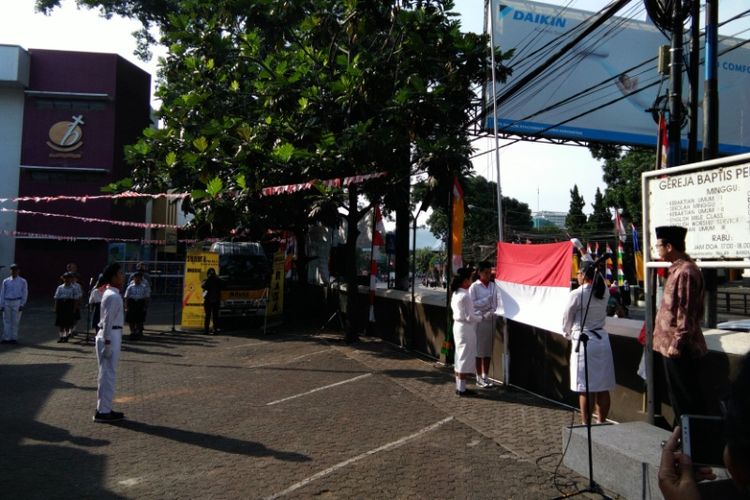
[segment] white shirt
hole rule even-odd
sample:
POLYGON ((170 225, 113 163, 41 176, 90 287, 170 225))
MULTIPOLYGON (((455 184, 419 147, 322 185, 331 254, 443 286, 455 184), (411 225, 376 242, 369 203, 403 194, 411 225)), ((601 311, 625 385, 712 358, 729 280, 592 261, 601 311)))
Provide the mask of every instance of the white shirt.
POLYGON ((148 299, 150 296, 150 288, 145 281, 141 281, 140 285, 135 283, 136 282, 131 282, 128 286, 125 292, 124 296, 126 299, 141 300, 148 299))
POLYGON ((13 302, 17 301, 20 307, 24 306, 27 300, 28 294, 28 289, 26 280, 18 275, 14 279, 11 275, 3 281, 0 290, 0 308, 5 307, 6 301, 13 302))
POLYGON ((581 325, 584 315, 586 316, 585 330, 590 331, 601 329, 605 326, 606 320, 606 309, 609 297, 609 291, 605 289, 604 295, 602 299, 597 299, 594 295, 591 299, 587 314, 586 309, 589 302, 589 297, 592 292, 592 288, 590 284, 586 284, 570 292, 568 304, 565 311, 563 319, 563 328, 566 338, 575 338, 577 334, 581 332, 581 325))
POLYGON ((118 289, 110 286, 107 286, 103 294, 101 309, 100 321, 98 327, 97 337, 102 337, 106 340, 110 339, 113 331, 113 327, 120 327, 115 330, 121 331, 124 322, 123 301, 118 289))
POLYGON ((494 281, 490 281, 488 285, 484 285, 481 280, 477 280, 469 287, 469 293, 472 299, 475 313, 479 315, 489 312, 494 312, 497 308, 497 303, 496 286, 494 281))
POLYGON ((81 298, 82 292, 80 286, 75 286, 71 282, 71 284, 67 286, 64 284, 58 286, 55 293, 54 298, 60 300, 72 299, 77 300, 81 298))
POLYGON ((467 323, 473 322, 475 323, 481 321, 482 317, 474 312, 474 308, 471 297, 466 289, 460 288, 451 295, 451 307, 453 314, 453 318, 454 322, 467 323))
POLYGON ((100 304, 102 300, 103 296, 104 287, 98 288, 97 289, 96 287, 91 290, 89 298, 89 304, 100 304))

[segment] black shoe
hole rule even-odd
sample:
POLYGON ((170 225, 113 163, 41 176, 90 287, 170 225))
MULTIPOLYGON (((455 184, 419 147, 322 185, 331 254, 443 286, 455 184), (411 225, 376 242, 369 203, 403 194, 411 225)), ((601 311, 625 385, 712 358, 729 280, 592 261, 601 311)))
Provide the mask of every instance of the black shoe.
POLYGON ((124 419, 124 414, 117 412, 110 411, 112 412, 106 413, 95 412, 93 419, 94 422, 103 423, 120 421, 124 419))
POLYGON ((7 342, 11 344, 16 344, 18 343, 17 340, 13 339, 12 339, 7 342))
POLYGON ((64 336, 66 337, 62 337, 62 341, 63 343, 67 343, 69 338, 67 337, 69 336, 64 336))
POLYGON ((474 391, 467 389, 463 391, 456 390, 455 392, 459 397, 463 397, 474 396, 476 393, 474 391))
POLYGON ((59 337, 57 341, 57 343, 61 343, 65 342, 65 341, 64 337, 59 337))

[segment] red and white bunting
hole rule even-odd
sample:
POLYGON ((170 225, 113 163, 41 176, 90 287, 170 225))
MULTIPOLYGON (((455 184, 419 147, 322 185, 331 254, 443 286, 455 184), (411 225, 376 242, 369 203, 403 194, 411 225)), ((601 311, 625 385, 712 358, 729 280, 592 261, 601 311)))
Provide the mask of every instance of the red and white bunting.
POLYGON ((327 187, 339 187, 362 183, 377 178, 386 176, 388 172, 376 172, 378 173, 358 175, 343 178, 338 178, 319 181, 313 180, 302 183, 275 186, 262 188, 261 192, 262 196, 270 196, 282 194, 288 194, 311 189, 317 184, 321 184, 327 187))
MULTIPOLYGON (((169 243, 165 240, 129 238, 86 236, 71 236, 37 233, 33 233, 21 231, 12 231, 4 230, 0 232, 0 236, 30 239, 40 239, 62 241, 95 241, 118 242, 132 242, 146 244, 165 245, 169 243)), ((200 240, 194 239, 177 239, 178 243, 192 244, 201 241, 206 241, 210 242, 219 241, 218 237, 200 240)))
POLYGON ((175 200, 184 198, 190 196, 189 193, 163 193, 151 194, 128 191, 123 193, 103 195, 89 195, 77 196, 69 195, 47 196, 27 196, 12 198, 0 198, 0 203, 13 202, 36 202, 74 201, 84 203, 88 201, 107 199, 162 199, 175 200))
POLYGON ((121 226, 130 227, 134 227, 146 229, 178 229, 180 226, 167 224, 151 223, 145 223, 129 221, 112 220, 77 216, 64 214, 49 213, 5 208, 0 208, 0 212, 12 212, 27 215, 34 215, 50 217, 67 218, 92 223, 104 223, 121 226))

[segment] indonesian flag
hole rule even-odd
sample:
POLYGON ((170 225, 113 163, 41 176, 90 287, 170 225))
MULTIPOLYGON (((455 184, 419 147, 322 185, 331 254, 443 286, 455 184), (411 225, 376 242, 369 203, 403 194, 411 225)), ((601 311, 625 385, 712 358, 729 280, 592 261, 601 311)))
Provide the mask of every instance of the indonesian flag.
POLYGON ((454 178, 453 188, 452 217, 452 231, 451 238, 452 260, 452 271, 455 273, 459 268, 463 267, 462 252, 462 248, 464 232, 464 199, 463 191, 459 183, 457 178, 454 178))
POLYGON ((496 281, 500 298, 497 313, 510 319, 549 331, 562 334, 562 318, 569 299, 571 259, 571 242, 527 245, 518 245, 499 242, 497 246, 496 281))
POLYGON ((659 117, 658 132, 658 168, 668 168, 668 157, 669 145, 666 120, 664 114, 660 113, 659 117))

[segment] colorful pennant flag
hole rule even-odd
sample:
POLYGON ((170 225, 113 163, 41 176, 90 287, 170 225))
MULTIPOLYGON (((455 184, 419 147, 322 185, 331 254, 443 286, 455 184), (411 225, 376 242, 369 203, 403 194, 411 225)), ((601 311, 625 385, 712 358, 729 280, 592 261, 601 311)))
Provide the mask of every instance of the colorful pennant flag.
POLYGON ((631 230, 633 243, 633 247, 635 262, 635 268, 636 280, 643 283, 645 274, 644 269, 643 255, 640 248, 637 230, 635 226, 631 222, 631 230))
POLYGON ((618 242, 618 253, 617 258, 618 256, 617 267, 617 280, 618 286, 624 286, 624 280, 623 261, 624 251, 622 242, 618 242))
MULTIPOLYGON (((608 287, 613 281, 612 259, 607 258, 606 262, 605 281, 608 287)), ((612 250, 607 241, 605 249, 607 255, 612 255, 612 250)))

